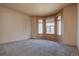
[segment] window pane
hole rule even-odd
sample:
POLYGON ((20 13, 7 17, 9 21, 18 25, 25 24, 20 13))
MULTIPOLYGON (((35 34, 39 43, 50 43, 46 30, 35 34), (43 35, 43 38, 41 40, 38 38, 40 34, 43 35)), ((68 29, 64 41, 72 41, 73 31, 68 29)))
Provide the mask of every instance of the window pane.
POLYGON ((55 26, 54 19, 53 17, 51 18, 47 18, 46 21, 46 34, 54 34, 55 33, 54 30, 55 26))
POLYGON ((60 35, 61 35, 61 16, 58 17, 58 22, 57 23, 58 27, 57 34, 60 35))
POLYGON ((40 17, 38 20, 38 33, 41 34, 43 33, 43 21, 40 17))

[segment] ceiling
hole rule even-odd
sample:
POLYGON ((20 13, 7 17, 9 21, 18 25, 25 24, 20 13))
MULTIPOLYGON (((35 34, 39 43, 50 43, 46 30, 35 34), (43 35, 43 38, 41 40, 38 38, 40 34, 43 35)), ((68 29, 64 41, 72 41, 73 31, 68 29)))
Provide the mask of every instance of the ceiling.
POLYGON ((13 9, 20 12, 25 13, 28 15, 33 16, 43 16, 53 14, 57 12, 62 8, 70 4, 68 3, 8 3, 4 4, 0 4, 2 5, 9 8, 13 9))

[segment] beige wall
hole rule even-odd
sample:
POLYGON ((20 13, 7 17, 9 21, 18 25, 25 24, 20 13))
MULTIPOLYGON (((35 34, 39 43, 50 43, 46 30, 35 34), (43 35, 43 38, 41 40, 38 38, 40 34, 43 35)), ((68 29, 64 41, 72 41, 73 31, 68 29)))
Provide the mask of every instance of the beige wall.
POLYGON ((36 38, 37 36, 37 17, 32 17, 32 38, 36 38))
MULTIPOLYGON (((65 44, 72 45, 76 46, 77 44, 77 5, 75 3, 74 5, 70 5, 65 7, 64 9, 63 7, 63 15, 62 19, 63 17, 62 22, 63 28, 62 32, 63 38, 63 43, 65 44)), ((32 30, 32 38, 36 38, 37 33, 36 35, 36 28, 37 30, 35 23, 36 25, 36 20, 34 20, 32 24, 33 28, 32 29, 34 28, 34 30, 32 30)), ((59 14, 58 13, 58 15, 59 15, 59 14)))
POLYGON ((0 43, 4 43, 14 41, 26 39, 31 38, 31 18, 28 16, 24 14, 11 10, 7 8, 5 8, 1 6, 0 7, 0 43))
POLYGON ((74 45, 78 44, 76 43, 77 37, 77 5, 72 5, 68 6, 64 8, 63 9, 63 16, 64 30, 64 36, 63 43, 65 44, 74 45))
POLYGON ((78 19, 77 20, 77 46, 79 50, 79 4, 77 4, 77 12, 78 10, 77 15, 78 19))

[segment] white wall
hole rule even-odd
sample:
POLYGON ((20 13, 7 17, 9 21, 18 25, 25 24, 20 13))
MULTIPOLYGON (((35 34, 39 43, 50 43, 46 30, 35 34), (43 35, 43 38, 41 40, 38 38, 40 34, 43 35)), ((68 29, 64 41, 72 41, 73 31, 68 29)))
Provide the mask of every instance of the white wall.
POLYGON ((0 43, 5 43, 13 41, 21 40, 31 38, 31 17, 28 16, 24 14, 17 12, 13 10, 7 9, 9 8, 3 8, 5 7, 0 6, 0 43))

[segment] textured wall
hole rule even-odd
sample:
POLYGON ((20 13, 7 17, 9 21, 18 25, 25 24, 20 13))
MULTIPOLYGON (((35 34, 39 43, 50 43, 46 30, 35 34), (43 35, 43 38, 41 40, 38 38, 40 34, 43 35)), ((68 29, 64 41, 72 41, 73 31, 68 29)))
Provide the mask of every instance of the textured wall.
POLYGON ((24 14, 17 12, 13 10, 7 9, 9 8, 5 8, 1 6, 0 7, 0 43, 4 43, 14 41, 26 39, 31 38, 31 17, 28 16, 24 14))

